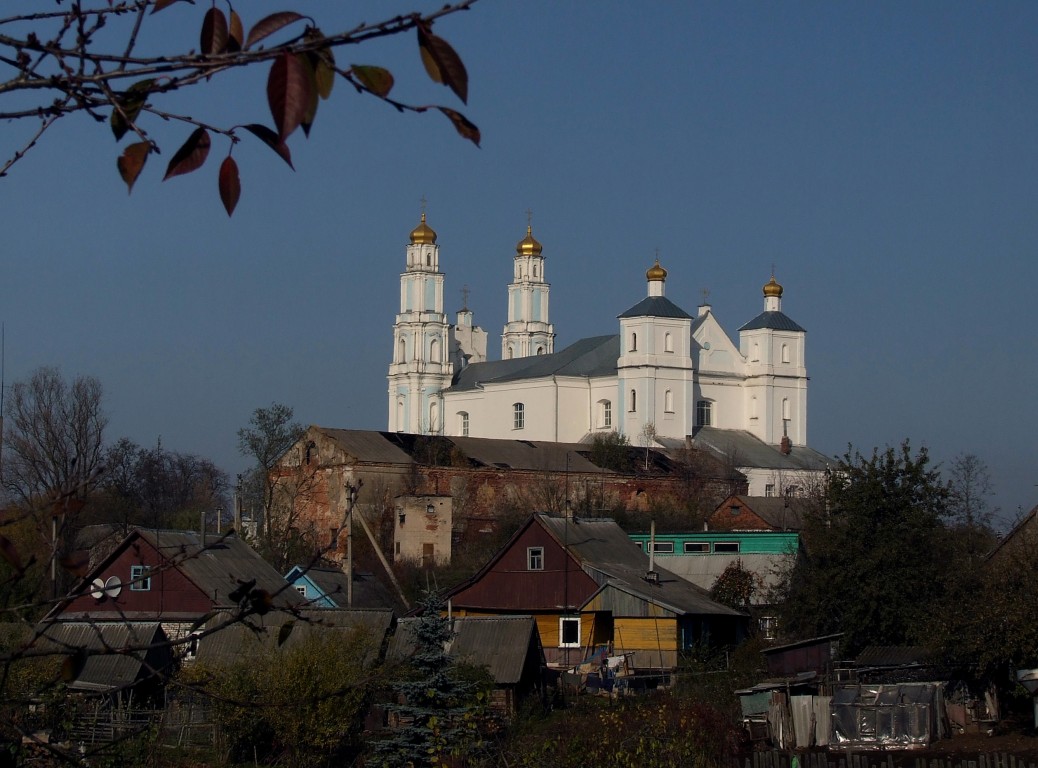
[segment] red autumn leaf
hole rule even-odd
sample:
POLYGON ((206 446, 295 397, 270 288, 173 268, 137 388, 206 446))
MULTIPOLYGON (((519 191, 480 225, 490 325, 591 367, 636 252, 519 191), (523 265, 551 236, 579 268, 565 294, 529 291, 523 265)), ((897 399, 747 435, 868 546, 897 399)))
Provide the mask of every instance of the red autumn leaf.
POLYGON ((244 128, 260 139, 278 154, 294 171, 289 148, 279 138, 275 132, 266 126, 259 124, 247 124, 244 128))
POLYGON ((275 59, 268 77, 267 88, 268 103, 278 131, 279 138, 282 142, 303 122, 311 101, 311 94, 314 88, 312 80, 307 71, 308 67, 303 56, 285 52, 275 59))
POLYGON ((295 12, 288 11, 275 13, 263 18, 251 28, 244 48, 247 49, 257 42, 276 32, 286 26, 305 17, 295 12))
POLYGON ((449 118, 457 131, 461 136, 473 142, 477 147, 480 145, 481 135, 477 126, 472 123, 462 114, 452 109, 440 106, 436 108, 449 118))
POLYGON ((134 184, 144 167, 147 157, 151 150, 151 145, 147 142, 137 142, 126 147, 122 154, 117 161, 117 167, 121 177, 128 188, 128 195, 132 190, 134 184))
POLYGON ((238 168, 234 159, 229 154, 222 163, 218 174, 218 183, 220 198, 229 216, 231 217, 240 197, 241 189, 238 168))
POLYGON ((428 74, 433 81, 447 85, 463 102, 467 104, 468 75, 463 63, 452 47, 443 39, 432 34, 427 27, 418 26, 418 39, 422 60, 428 74))
POLYGON ((227 52, 237 52, 242 50, 244 38, 243 24, 240 17, 233 9, 230 13, 227 52))
POLYGON ((162 10, 176 2, 178 2, 181 0, 156 0, 152 12, 153 14, 158 12, 162 10))
POLYGON ((207 55, 219 54, 225 51, 227 45, 229 33, 227 19, 222 10, 212 6, 205 14, 200 39, 200 49, 202 54, 207 55))
POLYGON ((193 131, 187 140, 177 151, 168 165, 163 181, 176 176, 192 172, 203 165, 207 157, 211 142, 210 138, 206 130, 200 127, 193 131))
POLYGON ((361 84, 365 88, 375 95, 384 98, 389 94, 394 85, 394 78, 388 70, 378 66, 360 65, 351 65, 351 72, 361 84))

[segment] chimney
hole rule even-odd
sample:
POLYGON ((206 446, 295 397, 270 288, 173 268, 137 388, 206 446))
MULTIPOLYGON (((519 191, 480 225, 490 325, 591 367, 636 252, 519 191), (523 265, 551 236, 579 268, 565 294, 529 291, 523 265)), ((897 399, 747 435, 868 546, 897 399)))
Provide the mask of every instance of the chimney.
POLYGON ((787 435, 784 435, 781 440, 780 445, 780 452, 784 455, 790 455, 792 448, 792 443, 790 439, 787 435))

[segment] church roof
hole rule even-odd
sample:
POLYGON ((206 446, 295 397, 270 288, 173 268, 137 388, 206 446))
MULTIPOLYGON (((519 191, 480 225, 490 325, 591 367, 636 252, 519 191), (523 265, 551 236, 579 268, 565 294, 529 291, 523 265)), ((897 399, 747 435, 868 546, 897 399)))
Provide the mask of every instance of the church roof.
MULTIPOLYGON (((710 427, 697 427, 693 434, 693 447, 707 450, 719 458, 734 456, 737 467, 784 470, 823 470, 833 462, 825 455, 806 446, 794 445, 788 455, 780 452, 778 445, 769 445, 748 431, 710 427)), ((657 438, 658 442, 669 448, 672 441, 680 448, 685 441, 675 441, 665 438, 657 438)))
POLYGON ((636 317, 656 317, 669 318, 692 319, 690 315, 668 299, 662 296, 648 296, 631 308, 618 316, 619 318, 636 317))
POLYGON ((456 374, 450 390, 457 391, 473 389, 482 384, 549 377, 553 375, 564 376, 594 377, 616 375, 616 363, 620 353, 619 335, 609 335, 582 339, 553 354, 471 364, 456 374))
POLYGON ((738 332, 763 329, 798 332, 806 332, 806 330, 780 311, 765 311, 738 329, 738 332))

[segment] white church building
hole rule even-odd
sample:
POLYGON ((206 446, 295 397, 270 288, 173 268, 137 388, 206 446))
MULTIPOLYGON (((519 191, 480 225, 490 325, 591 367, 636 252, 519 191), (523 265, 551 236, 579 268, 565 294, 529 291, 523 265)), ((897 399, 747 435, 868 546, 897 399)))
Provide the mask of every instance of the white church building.
POLYGON ((472 312, 463 307, 452 325, 443 307, 444 274, 440 270, 437 237, 423 214, 406 250, 406 268, 400 279, 400 309, 394 325, 394 353, 388 376, 388 430, 414 433, 572 443, 587 442, 597 433, 620 432, 634 445, 656 444, 664 448, 684 445, 687 440, 721 455, 727 453, 750 479, 750 495, 770 495, 805 483, 803 476, 824 472, 827 458, 807 447, 807 374, 805 364, 805 330, 781 311, 783 289, 773 276, 763 289, 764 311, 738 329, 738 344, 733 342, 704 303, 693 316, 665 296, 666 271, 657 261, 646 273, 646 296, 618 316, 619 325, 610 334, 581 339, 556 352, 554 328, 549 319, 549 290, 542 247, 529 228, 515 250, 513 281, 508 287, 508 316, 501 338, 501 360, 487 360, 487 333, 473 324, 472 312))

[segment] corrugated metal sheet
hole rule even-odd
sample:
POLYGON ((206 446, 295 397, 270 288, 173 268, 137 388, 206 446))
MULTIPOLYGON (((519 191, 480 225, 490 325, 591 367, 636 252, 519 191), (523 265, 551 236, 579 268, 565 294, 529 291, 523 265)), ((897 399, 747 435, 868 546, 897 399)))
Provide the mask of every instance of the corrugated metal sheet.
POLYGON ((255 588, 265 590, 274 597, 275 605, 286 607, 302 605, 304 600, 275 569, 247 544, 235 535, 220 536, 208 533, 204 547, 199 532, 146 529, 138 529, 135 533, 148 542, 213 600, 216 605, 234 605, 228 597, 244 583, 255 579, 255 588))
POLYGON ((172 653, 165 634, 158 622, 138 623, 53 622, 38 625, 27 647, 30 651, 66 655, 85 652, 85 660, 79 674, 68 684, 69 688, 94 691, 111 691, 129 687, 166 669, 172 661, 172 653))
POLYGON ((350 430, 318 427, 313 428, 336 443, 345 453, 361 462, 393 464, 407 464, 412 463, 412 458, 404 451, 392 442, 381 432, 362 430, 350 430))
MULTIPOLYGON (((832 464, 832 460, 818 452, 805 446, 793 446, 791 453, 787 455, 783 454, 774 446, 765 443, 748 431, 721 429, 713 427, 699 427, 694 430, 692 443, 694 448, 710 451, 719 461, 731 456, 737 456, 737 467, 800 470, 824 470, 826 466, 832 464)), ((657 441, 672 448, 683 448, 685 442, 661 439, 657 441)))
MULTIPOLYGON (((704 590, 711 590, 717 579, 731 563, 737 562, 760 579, 765 590, 776 587, 781 583, 783 571, 793 563, 795 555, 751 554, 708 554, 682 555, 656 554, 655 559, 660 565, 704 590)), ((763 590, 756 590, 754 596, 754 604, 763 604, 767 602, 767 596, 763 590)))
POLYGON ((482 384, 559 376, 590 377, 615 376, 620 345, 618 335, 607 335, 581 339, 553 354, 471 364, 455 374, 450 392, 473 389, 482 384))
POLYGON ((587 452, 589 446, 577 443, 559 443, 460 437, 445 438, 458 446, 468 458, 485 466, 503 468, 564 473, 567 469, 572 472, 599 472, 599 468, 582 456, 579 452, 587 452))
POLYGON ((377 660, 379 649, 392 623, 393 613, 388 610, 305 609, 294 613, 275 611, 262 616, 251 615, 240 621, 234 612, 219 612, 204 625, 198 644, 197 657, 200 662, 217 665, 226 665, 258 654, 297 647, 306 643, 309 638, 319 636, 323 633, 346 633, 360 630, 370 634, 371 642, 362 663, 371 664, 377 660), (294 622, 291 632, 283 644, 278 643, 279 634, 287 622, 294 622))
MULTIPOLYGON (((475 617, 459 617, 453 619, 454 637, 448 649, 448 655, 456 661, 486 668, 497 685, 516 685, 520 680, 530 651, 537 655, 539 663, 544 663, 536 623, 531 615, 519 616, 475 617)), ((387 659, 398 662, 408 658, 415 652, 416 642, 411 628, 419 619, 410 618, 401 620, 387 650, 387 659)))

